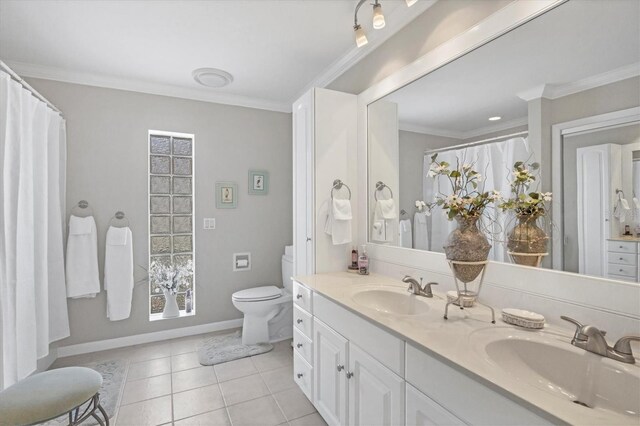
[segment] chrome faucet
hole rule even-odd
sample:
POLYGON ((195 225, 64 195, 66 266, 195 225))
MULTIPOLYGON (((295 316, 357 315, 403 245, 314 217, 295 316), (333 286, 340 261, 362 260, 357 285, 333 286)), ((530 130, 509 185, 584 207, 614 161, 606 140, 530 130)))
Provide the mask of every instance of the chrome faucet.
POLYGON ((606 332, 590 325, 584 325, 572 318, 565 316, 561 316, 561 319, 572 323, 576 326, 576 330, 570 344, 592 353, 626 363, 635 363, 635 359, 633 355, 630 343, 632 341, 640 341, 640 336, 625 336, 619 339, 613 347, 609 346, 605 338, 606 332))
POLYGON ((408 275, 405 275, 402 281, 409 284, 407 291, 413 294, 429 298, 433 297, 431 286, 434 285, 438 285, 438 283, 430 282, 422 286, 422 278, 420 278, 420 282, 408 275))

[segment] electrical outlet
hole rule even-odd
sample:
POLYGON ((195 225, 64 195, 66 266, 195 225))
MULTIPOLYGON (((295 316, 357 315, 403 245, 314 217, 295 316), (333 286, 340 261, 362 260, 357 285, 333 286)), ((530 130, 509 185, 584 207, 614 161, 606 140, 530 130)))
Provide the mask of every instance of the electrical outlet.
POLYGON ((211 230, 216 229, 216 222, 215 218, 204 218, 204 223, 203 228, 206 230, 211 230))

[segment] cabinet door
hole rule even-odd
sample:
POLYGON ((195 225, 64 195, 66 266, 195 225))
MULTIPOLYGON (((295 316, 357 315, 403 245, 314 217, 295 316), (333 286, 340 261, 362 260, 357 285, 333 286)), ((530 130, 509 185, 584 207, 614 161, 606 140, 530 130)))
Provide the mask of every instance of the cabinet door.
POLYGON ((459 425, 465 425, 462 421, 434 401, 412 386, 407 383, 406 386, 406 426, 459 425))
POLYGON ((404 413, 405 407, 404 400, 405 384, 404 380, 353 344, 349 343, 349 370, 348 374, 349 402, 348 408, 349 416, 349 425, 355 426, 359 425, 364 426, 387 425, 392 426, 404 424, 404 413))
POLYGON ((332 425, 347 425, 347 385, 346 372, 347 350, 347 340, 318 320, 314 319, 314 370, 315 404, 318 411, 327 422, 332 425))

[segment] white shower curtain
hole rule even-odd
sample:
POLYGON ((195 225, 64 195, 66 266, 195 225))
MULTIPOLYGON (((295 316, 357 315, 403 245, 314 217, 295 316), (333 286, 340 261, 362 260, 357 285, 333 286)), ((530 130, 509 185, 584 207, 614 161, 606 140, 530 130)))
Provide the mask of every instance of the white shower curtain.
POLYGON ((0 390, 29 375, 37 368, 37 360, 47 355, 50 342, 69 336, 69 328, 64 275, 62 210, 64 193, 66 145, 65 123, 62 117, 12 79, 4 72, 0 71, 0 184, 2 188, 2 209, 0 213, 0 323, 1 370, 0 375, 0 390))
MULTIPOLYGON (((510 188, 511 170, 515 161, 523 161, 532 162, 536 161, 535 157, 526 138, 519 137, 508 140, 465 148, 443 151, 438 153, 438 161, 446 161, 455 169, 458 159, 462 163, 475 163, 474 168, 484 176, 483 182, 485 190, 497 190, 505 197, 510 196, 510 188)), ((495 221, 485 221, 480 226, 485 228, 491 234, 495 236, 488 259, 505 262, 509 260, 505 245, 507 226, 507 215, 496 208, 491 207, 487 212, 495 221)), ((436 206, 428 220, 430 220, 429 244, 430 250, 442 252, 444 243, 447 237, 456 227, 456 221, 449 221, 441 208, 436 206)), ((447 195, 451 195, 451 187, 443 179, 437 180, 427 176, 431 162, 431 155, 427 154, 424 158, 423 177, 423 193, 425 201, 433 202, 435 195, 439 193, 447 195)))

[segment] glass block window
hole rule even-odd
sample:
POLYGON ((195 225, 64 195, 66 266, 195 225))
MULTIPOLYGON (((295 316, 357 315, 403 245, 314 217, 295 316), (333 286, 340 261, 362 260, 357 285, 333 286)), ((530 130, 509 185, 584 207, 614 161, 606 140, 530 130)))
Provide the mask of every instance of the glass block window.
MULTIPOLYGON (((180 265, 194 259, 194 136, 168 132, 150 131, 148 143, 149 183, 149 266, 156 261, 168 265, 180 265)), ((178 288, 177 301, 181 316, 195 315, 195 296, 194 275, 185 280, 178 288), (191 293, 191 312, 187 312, 187 291, 191 293)), ((161 319, 166 302, 165 294, 160 286, 150 278, 150 320, 161 319)))

